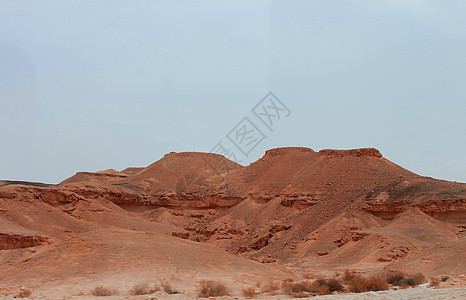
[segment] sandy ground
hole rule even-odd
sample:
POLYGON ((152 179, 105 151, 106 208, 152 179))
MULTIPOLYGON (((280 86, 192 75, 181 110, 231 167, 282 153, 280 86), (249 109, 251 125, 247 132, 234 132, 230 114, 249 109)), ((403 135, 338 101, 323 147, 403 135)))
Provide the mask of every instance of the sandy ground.
MULTIPOLYGON (((466 288, 463 287, 459 288, 431 288, 424 286, 419 286, 419 287, 395 290, 382 291, 378 292, 370 292, 355 294, 341 294, 312 297, 308 299, 388 299, 386 300, 400 299, 466 299, 466 288)), ((134 296, 124 295, 103 297, 85 296, 74 296, 55 299, 83 299, 104 299, 108 300, 125 299, 174 299, 198 299, 195 295, 189 294, 181 294, 169 295, 163 292, 158 292, 154 294, 143 296, 134 296)), ((294 299, 284 295, 278 295, 276 296, 257 297, 253 299, 273 300, 282 299, 294 299)), ((227 300, 236 299, 247 299, 247 298, 236 296, 229 296, 227 297, 215 297, 215 299, 223 299, 227 300)), ((42 297, 33 297, 32 295, 30 299, 54 299, 56 298, 42 297)), ((14 296, 0 296, 0 299, 14 299, 14 296)))
MULTIPOLYGON (((371 292, 356 294, 345 294, 321 296, 312 297, 311 299, 388 299, 386 300, 400 299, 466 299, 466 288, 456 288, 438 289, 418 287, 414 288, 376 292, 371 292)), ((147 296, 141 297, 111 297, 114 299, 197 299, 197 297, 186 295, 172 295, 160 294, 158 295, 147 296)), ((291 299, 287 296, 273 296, 269 297, 259 297, 254 299, 267 299, 271 300, 278 299, 291 299)), ((247 299, 242 297, 218 297, 215 299, 247 299)), ((90 299, 87 297, 73 297, 73 299, 90 299)), ((103 299, 110 299, 109 296, 103 299)))
POLYGON ((377 292, 370 292, 358 294, 337 295, 319 296, 312 299, 388 299, 392 300, 395 299, 466 299, 466 288, 455 288, 439 289, 416 287, 418 288, 410 288, 406 289, 385 291, 377 292))

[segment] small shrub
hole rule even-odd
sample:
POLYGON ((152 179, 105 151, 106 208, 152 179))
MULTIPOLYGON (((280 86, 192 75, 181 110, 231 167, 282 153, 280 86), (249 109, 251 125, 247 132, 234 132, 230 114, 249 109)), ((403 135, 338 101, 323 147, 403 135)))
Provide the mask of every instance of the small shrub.
POLYGON ((178 294, 179 292, 177 290, 173 289, 171 285, 167 282, 166 281, 162 281, 160 285, 162 289, 163 289, 165 293, 170 294, 178 294))
POLYGON ((16 298, 27 298, 31 296, 32 292, 31 290, 26 288, 27 289, 21 289, 19 293, 14 297, 16 298))
MULTIPOLYGON (((285 280, 282 283, 282 288, 283 292, 287 294, 291 294, 292 293, 292 289, 293 283, 294 282, 285 280)), ((262 291, 264 292, 263 289, 262 291)))
MULTIPOLYGON (((280 289, 280 284, 278 281, 274 281, 270 280, 262 286, 261 291, 261 292, 266 293, 268 293, 276 291, 280 289)), ((292 279, 288 279, 283 282, 288 281, 292 280, 292 279)))
POLYGON ((307 291, 311 293, 316 293, 318 289, 319 289, 321 285, 318 280, 314 280, 313 282, 307 281, 304 282, 304 287, 305 285, 306 291, 307 291))
POLYGON ((303 282, 299 283, 293 283, 291 286, 291 294, 295 294, 307 292, 307 285, 303 282))
POLYGON ((389 284, 396 285, 401 285, 401 281, 405 279, 405 275, 403 273, 395 272, 391 272, 386 275, 386 280, 389 284))
POLYGON ((451 278, 448 276, 442 276, 441 279, 442 282, 445 282, 449 279, 451 278))
POLYGON ((420 272, 416 273, 416 274, 412 276, 413 281, 414 279, 415 285, 417 285, 422 284, 426 282, 426 279, 424 274, 420 272))
POLYGON ((342 278, 345 283, 349 283, 351 280, 358 276, 354 271, 346 270, 345 270, 343 274, 342 278))
POLYGON ((137 284, 131 289, 130 293, 133 295, 145 295, 150 294, 150 289, 148 285, 146 284, 137 284))
POLYGON ((330 288, 329 287, 325 285, 321 285, 318 289, 317 292, 318 295, 323 295, 330 294, 331 292, 330 288))
POLYGON ((388 290, 388 285, 387 281, 379 277, 373 276, 368 279, 367 280, 366 285, 366 289, 369 291, 375 291, 388 290))
POLYGON ((409 286, 416 286, 420 284, 425 282, 425 278, 424 274, 420 273, 421 272, 415 274, 415 275, 408 277, 404 274, 399 272, 391 272, 386 275, 386 281, 390 284, 398 286, 405 288, 409 286))
POLYGON ((440 279, 436 277, 431 277, 430 280, 429 286, 432 287, 438 287, 440 283, 440 279))
POLYGON ((116 291, 110 288, 105 287, 101 286, 96 286, 91 292, 92 295, 95 296, 111 296, 116 294, 116 291))
POLYGON ((373 276, 369 278, 365 278, 359 275, 358 275, 351 279, 351 280, 348 285, 348 288, 351 292, 358 293, 369 291, 375 291, 386 290, 388 289, 388 285, 387 281, 379 277, 373 276))
POLYGON ((154 285, 151 290, 151 294, 154 293, 155 293, 161 290, 161 289, 158 285, 154 285))
POLYGON ((335 292, 335 291, 339 292, 343 292, 345 290, 343 285, 341 281, 335 278, 333 278, 326 281, 325 285, 328 286, 330 292, 335 292))
POLYGON ((349 280, 348 287, 348 289, 352 292, 357 293, 366 292, 367 290, 367 280, 361 276, 358 275, 349 280))
POLYGON ((327 281, 326 280, 322 278, 318 278, 317 280, 316 278, 316 282, 320 285, 318 286, 327 285, 327 281))
POLYGON ((138 284, 133 287, 130 292, 133 295, 147 295, 152 294, 160 290, 160 289, 161 288, 156 285, 155 284, 153 288, 149 288, 151 287, 147 284, 143 283, 142 284, 138 284))
POLYGON ((416 286, 416 282, 415 281, 412 277, 408 277, 408 278, 403 279, 398 282, 398 285, 405 287, 412 286, 410 287, 416 286))
POLYGON ((282 285, 282 289, 284 293, 289 295, 293 294, 293 290, 295 285, 295 283, 287 281, 283 281, 282 285))
POLYGON ((303 281, 296 283, 294 282, 284 281, 282 285, 282 289, 286 294, 291 295, 291 296, 296 298, 307 297, 312 294, 317 292, 317 291, 320 287, 320 285, 317 280, 313 282, 307 281, 303 281))
POLYGON ((242 295, 247 298, 254 298, 256 294, 255 288, 253 285, 252 287, 244 288, 242 290, 242 295))
POLYGON ((320 286, 320 285, 318 282, 314 281, 315 282, 307 281, 303 281, 299 283, 295 286, 295 288, 296 290, 308 293, 313 293, 317 292, 317 291, 320 286))
POLYGON ((198 283, 200 284, 198 291, 198 297, 203 298, 225 296, 229 295, 227 287, 223 283, 219 281, 209 280, 202 280, 198 283))

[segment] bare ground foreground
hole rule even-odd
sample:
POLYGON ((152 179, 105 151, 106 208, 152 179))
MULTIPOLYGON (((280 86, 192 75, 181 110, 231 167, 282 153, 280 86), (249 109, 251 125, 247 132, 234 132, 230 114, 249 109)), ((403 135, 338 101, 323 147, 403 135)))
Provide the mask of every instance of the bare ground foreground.
MULTIPOLYGON (((412 288, 373 292, 357 293, 347 293, 317 296, 312 297, 312 299, 353 299, 357 300, 372 299, 396 300, 417 299, 424 299, 428 300, 432 299, 443 299, 447 300, 452 299, 466 299, 466 288, 464 287, 437 288, 419 287, 412 288)), ((160 291, 149 295, 143 295, 139 296, 129 295, 116 295, 104 297, 97 297, 89 295, 85 296, 76 295, 64 297, 56 297, 56 299, 83 299, 81 300, 98 298, 105 299, 174 299, 199 299, 194 292, 184 292, 177 294, 168 294, 160 291)), ((258 296, 253 299, 263 299, 267 300, 282 299, 295 299, 286 295, 277 295, 275 296, 258 296)), ((224 296, 220 297, 212 297, 216 299, 223 299, 227 300, 234 299, 251 299, 241 296, 224 296)), ((49 296, 44 296, 40 295, 32 296, 30 297, 34 299, 53 299, 49 296)), ((0 299, 15 299, 11 296, 0 296, 0 299)), ((9 287, 10 290, 16 290, 16 287, 9 287)))
POLYGON ((113 295, 108 298, 143 299, 190 299, 199 296, 200 280, 212 280, 223 283, 230 293, 225 299, 240 298, 245 295, 268 299, 283 299, 306 296, 359 299, 465 299, 466 241, 466 184, 419 176, 385 159, 378 150, 371 148, 348 150, 323 150, 316 152, 308 148, 280 148, 267 151, 261 159, 245 167, 228 160, 221 155, 193 152, 171 153, 146 168, 130 168, 120 171, 80 172, 57 185, 0 180, 0 298, 31 297, 36 299, 93 298, 99 285, 113 295), (404 275, 402 281, 389 283, 388 274, 404 275), (134 296, 136 286, 144 287, 145 296, 134 296), (333 278, 344 285, 336 289, 328 280, 333 278), (382 289, 385 283, 390 290, 364 292, 368 290, 382 289), (427 287, 429 282, 438 287, 427 287), (367 285, 368 280, 378 284, 367 285))

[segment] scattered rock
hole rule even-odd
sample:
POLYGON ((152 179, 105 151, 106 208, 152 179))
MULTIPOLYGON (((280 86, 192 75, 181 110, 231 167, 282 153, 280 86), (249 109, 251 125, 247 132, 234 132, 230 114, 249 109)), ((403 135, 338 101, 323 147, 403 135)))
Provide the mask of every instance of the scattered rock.
POLYGON ((172 232, 171 234, 172 236, 184 239, 188 239, 189 237, 189 233, 187 232, 172 232))

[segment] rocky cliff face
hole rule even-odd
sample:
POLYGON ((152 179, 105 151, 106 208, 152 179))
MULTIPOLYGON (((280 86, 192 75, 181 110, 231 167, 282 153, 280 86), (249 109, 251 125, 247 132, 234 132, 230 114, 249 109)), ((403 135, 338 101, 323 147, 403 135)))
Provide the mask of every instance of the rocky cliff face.
POLYGON ((242 167, 216 155, 190 152, 186 153, 171 153, 147 168, 135 168, 136 172, 120 172, 109 170, 95 173, 81 172, 56 186, 9 185, 0 191, 0 198, 31 198, 43 201, 55 206, 84 199, 94 199, 101 197, 127 208, 141 206, 150 208, 163 207, 185 209, 229 208, 247 199, 252 199, 258 203, 266 203, 274 199, 279 199, 281 205, 286 208, 306 209, 319 203, 332 201, 337 198, 336 206, 362 201, 364 210, 388 219, 415 204, 428 214, 441 219, 464 221, 463 213, 466 209, 466 191, 464 184, 442 181, 421 177, 397 166, 385 160, 377 149, 371 148, 348 150, 322 150, 316 153, 312 149, 300 147, 269 149, 263 158, 247 167, 242 167), (218 170, 212 170, 220 162, 218 170), (16 187, 8 190, 8 186, 16 187))
POLYGON ((361 149, 341 150, 326 149, 319 151, 320 156, 321 155, 326 156, 343 157, 347 156, 360 157, 370 157, 381 158, 383 157, 381 153, 377 149, 373 148, 359 148, 361 149))
POLYGON ((14 234, 10 234, 0 233, 0 250, 10 250, 22 248, 26 248, 38 246, 44 243, 49 243, 49 239, 45 237, 37 236, 29 236, 14 234))
POLYGON ((367 193, 363 198, 363 209, 376 215, 386 219, 392 219, 395 215, 412 207, 417 207, 425 213, 437 219, 448 222, 461 224, 466 222, 466 189, 464 184, 437 180, 429 178, 418 178, 394 183, 384 188, 367 193))

